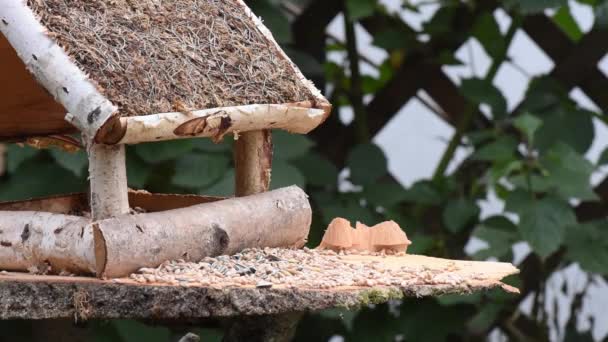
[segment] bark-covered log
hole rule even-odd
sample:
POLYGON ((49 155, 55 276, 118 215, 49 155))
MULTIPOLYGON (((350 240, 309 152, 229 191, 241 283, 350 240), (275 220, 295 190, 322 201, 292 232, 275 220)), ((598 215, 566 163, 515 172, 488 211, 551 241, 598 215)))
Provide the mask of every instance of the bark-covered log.
POLYGON ((95 250, 98 274, 108 277, 118 277, 127 275, 142 267, 155 267, 167 260, 176 259, 199 260, 207 256, 213 256, 221 254, 232 254, 245 248, 256 247, 301 247, 305 242, 310 228, 312 212, 306 194, 298 187, 293 186, 250 196, 230 199, 162 212, 122 216, 94 222, 95 250))
POLYGON ((26 271, 35 268, 39 271, 67 271, 75 273, 95 274, 95 261, 93 247, 93 234, 89 226, 90 220, 86 218, 75 216, 32 211, 0 211, 0 269, 26 271))
POLYGON ((231 133, 239 133, 273 128, 282 129, 295 133, 307 133, 323 122, 327 113, 322 109, 311 108, 312 104, 307 102, 288 104, 258 104, 198 110, 194 110, 188 113, 176 112, 142 116, 122 117, 101 128, 95 139, 98 143, 111 144, 135 144, 143 142, 179 139, 197 137, 210 137, 215 140, 219 140, 225 135, 231 133))
POLYGON ((50 267, 54 274, 63 270, 75 273, 96 274, 111 277, 125 276, 141 267, 155 267, 165 261, 175 259, 199 260, 207 256, 234 253, 246 248, 257 247, 300 247, 305 243, 311 220, 311 209, 305 193, 295 186, 256 195, 199 204, 177 209, 133 215, 126 215, 93 222, 87 218, 62 214, 34 211, 0 211, 0 269, 24 271, 36 267, 40 270, 50 267))
POLYGON ((100 220, 129 213, 128 191, 126 169, 126 162, 125 149, 124 145, 109 146, 96 144, 92 144, 88 150, 89 166, 90 194, 90 207, 93 220, 100 220))

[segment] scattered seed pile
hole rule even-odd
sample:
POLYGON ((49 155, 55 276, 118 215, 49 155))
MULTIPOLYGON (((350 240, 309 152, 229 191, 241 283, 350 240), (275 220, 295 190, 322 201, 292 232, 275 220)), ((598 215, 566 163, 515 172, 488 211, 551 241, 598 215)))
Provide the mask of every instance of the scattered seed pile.
POLYGON ((236 105, 273 103, 279 104, 312 99, 312 95, 302 82, 298 81, 290 62, 277 54, 277 48, 268 40, 248 17, 237 0, 51 0, 27 0, 28 4, 37 14, 50 33, 75 61, 79 67, 90 75, 105 96, 120 108, 121 116, 142 115, 176 111, 178 104, 191 110, 236 105))
POLYGON ((303 288, 326 289, 349 286, 408 286, 422 284, 442 284, 457 285, 467 282, 462 277, 454 273, 429 269, 423 266, 404 266, 399 269, 389 269, 379 261, 349 263, 341 260, 345 254, 338 254, 330 250, 323 251, 307 249, 295 250, 272 248, 264 249, 248 249, 232 256, 220 256, 213 258, 208 257, 198 263, 179 261, 166 262, 158 268, 143 268, 137 273, 130 276, 134 280, 140 283, 164 283, 174 285, 198 285, 216 287, 251 285, 260 288, 269 288, 276 285, 303 288))

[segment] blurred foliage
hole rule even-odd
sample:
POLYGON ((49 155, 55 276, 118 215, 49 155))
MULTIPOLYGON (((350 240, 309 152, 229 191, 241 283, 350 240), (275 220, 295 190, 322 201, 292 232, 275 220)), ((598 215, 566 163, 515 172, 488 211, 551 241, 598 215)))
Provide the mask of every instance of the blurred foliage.
MULTIPOLYGON (((323 341, 340 334, 347 341, 482 341, 494 330, 511 339, 547 340, 550 335, 566 341, 591 341, 590 331, 577 332, 576 323, 581 311, 581 300, 565 303, 570 316, 565 329, 549 318, 545 281, 574 262, 592 277, 608 275, 608 225, 605 207, 591 185, 591 174, 608 163, 608 150, 604 151, 595 165, 585 157, 596 135, 593 120, 602 125, 608 122, 604 112, 593 112, 579 107, 568 95, 571 86, 549 74, 531 78, 523 103, 510 111, 505 96, 494 84, 495 73, 503 63, 514 63, 506 54, 514 34, 525 19, 545 12, 573 43, 583 40, 584 33, 573 18, 570 1, 560 0, 459 1, 455 0, 403 1, 402 9, 416 14, 425 6, 438 6, 436 13, 416 31, 376 0, 253 0, 248 2, 307 76, 327 87, 335 112, 325 124, 307 137, 273 131, 275 147, 271 187, 275 188, 295 184, 305 188, 314 206, 314 220, 309 243, 316 246, 326 225, 335 215, 370 224, 383 220, 397 220, 414 242, 411 252, 451 258, 513 262, 513 245, 525 241, 532 250, 518 265, 523 272, 507 281, 522 290, 522 296, 506 295, 498 291, 464 296, 418 299, 375 306, 357 311, 331 310, 306 316, 299 326, 296 341, 323 341), (391 116, 384 118, 370 106, 357 109, 353 123, 346 124, 339 120, 338 110, 363 102, 362 96, 374 96, 390 86, 398 93, 406 81, 397 79, 400 68, 421 59, 431 64, 462 65, 453 51, 469 38, 476 39, 493 61, 487 74, 464 79, 457 89, 466 104, 465 113, 451 113, 456 132, 435 174, 408 187, 401 186, 389 172, 387 159, 382 149, 364 137, 377 133, 371 122, 388 122, 391 116), (326 38, 316 22, 338 3, 337 13, 347 11, 345 26, 362 24, 370 32, 374 46, 387 52, 385 61, 376 65, 350 48, 358 34, 341 41, 335 37, 326 38), (480 202, 493 194, 506 204, 502 213, 481 218, 480 202), (457 146, 466 147, 471 153, 450 173, 445 172, 457 146), (492 12, 501 7, 511 18, 511 27, 503 33, 492 12), (378 72, 374 75, 357 75, 349 60, 367 63, 378 72), (464 248, 472 237, 485 242, 485 247, 469 255, 464 248), (586 217, 580 203, 602 208, 601 216, 586 217), (532 314, 523 314, 519 307, 524 297, 532 297, 532 314), (342 62, 325 61, 324 53, 341 52, 342 62), (306 16, 299 13, 299 8, 314 8, 306 16), (306 39, 314 37, 320 51, 306 39)), ((216 145, 205 138, 128 146, 128 174, 130 187, 162 192, 228 195, 233 193, 232 137, 216 145)), ((86 154, 8 146, 6 174, 1 177, 0 199, 7 200, 86 190, 86 154)), ((171 330, 128 321, 93 322, 88 325, 100 341, 163 341, 173 336, 171 330)), ((608 0, 577 0, 595 12, 594 31, 608 28, 608 0)), ((206 330, 204 341, 220 339, 206 330)), ((582 299, 588 286, 575 296, 582 299)), ((405 146, 389 146, 397 151, 405 146)))

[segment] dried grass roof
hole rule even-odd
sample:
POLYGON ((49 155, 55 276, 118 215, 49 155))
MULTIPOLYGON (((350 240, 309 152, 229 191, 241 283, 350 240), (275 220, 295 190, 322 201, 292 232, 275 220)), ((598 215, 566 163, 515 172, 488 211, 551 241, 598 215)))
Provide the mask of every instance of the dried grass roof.
POLYGON ((28 4, 36 13, 55 39, 99 87, 102 93, 119 108, 122 116, 141 115, 177 111, 184 107, 191 110, 260 103, 281 104, 315 99, 310 89, 297 76, 290 61, 283 57, 276 46, 256 27, 238 0, 28 0, 28 4))

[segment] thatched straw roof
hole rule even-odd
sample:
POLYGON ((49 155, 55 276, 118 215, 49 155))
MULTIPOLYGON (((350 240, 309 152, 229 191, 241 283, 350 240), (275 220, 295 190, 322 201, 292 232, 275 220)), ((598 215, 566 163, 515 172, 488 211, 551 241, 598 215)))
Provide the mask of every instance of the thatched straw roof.
MULTIPOLYGON (((115 107, 111 117, 128 117, 173 112, 187 112, 214 108, 241 106, 255 104, 288 104, 299 103, 308 108, 320 108, 327 112, 328 103, 286 56, 267 31, 241 0, 50 0, 27 0, 26 4, 46 31, 46 35, 61 48, 72 62, 94 86, 98 93, 115 107)), ((78 117, 73 123, 82 130, 87 126, 86 120, 78 117)), ((110 113, 102 113, 103 122, 91 124, 96 126, 94 132, 109 118, 110 113)), ((30 58, 17 49, 22 59, 30 58)), ((9 41, 15 46, 9 32, 9 41)))
POLYGON ((276 104, 312 100, 312 94, 297 78, 289 62, 280 56, 276 48, 254 25, 237 2, 229 0, 184 0, 160 1, 148 0, 128 1, 52 0, 36 1, 32 0, 28 2, 56 40, 86 73, 100 86, 102 93, 118 106, 122 115, 140 115, 176 111, 176 103, 182 102, 190 110, 250 104, 271 103, 276 104))

